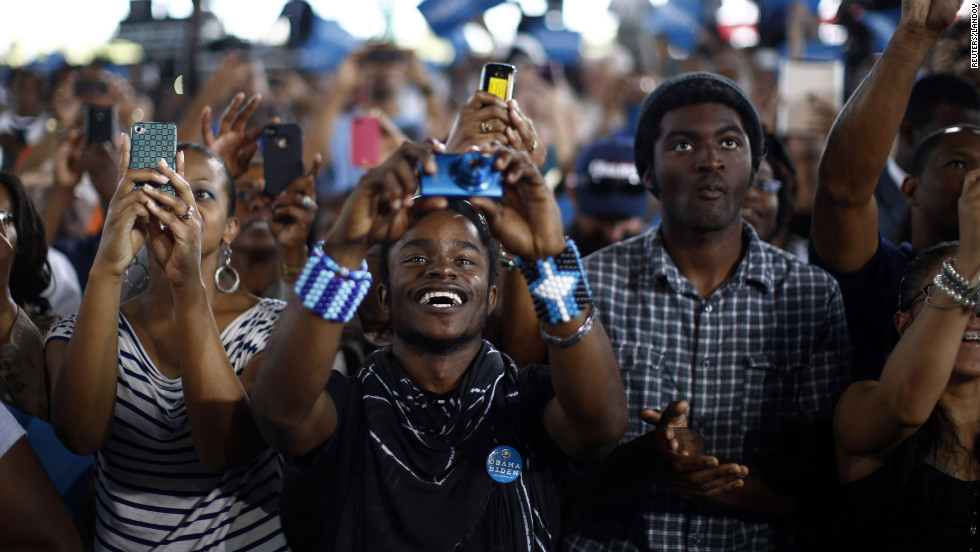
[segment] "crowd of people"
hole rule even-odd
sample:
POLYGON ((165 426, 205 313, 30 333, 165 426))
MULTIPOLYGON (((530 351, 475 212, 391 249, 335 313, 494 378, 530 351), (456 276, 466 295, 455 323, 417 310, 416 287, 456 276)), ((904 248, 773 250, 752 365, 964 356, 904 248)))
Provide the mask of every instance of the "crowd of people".
POLYGON ((304 75, 294 70, 259 72, 243 53, 226 56, 192 97, 175 98, 95 64, 42 77, 24 69, 10 70, 0 131, 0 401, 0 548, 80 551, 199 550, 974 550, 980 541, 980 82, 949 45, 962 37, 961 0, 903 0, 900 24, 838 113, 816 104, 813 131, 780 135, 766 70, 732 49, 693 54, 677 74, 644 72, 622 51, 562 73, 525 39, 502 60, 518 68, 513 99, 482 91, 475 75, 440 73, 408 51, 377 43, 352 53, 331 75, 304 75), (135 169, 131 125, 147 121, 176 123, 175 156, 135 169), (298 122, 303 138, 290 182, 270 193, 286 165, 265 156, 268 125, 298 122), (481 173, 499 193, 473 195, 456 166, 481 173), (356 131, 366 118, 377 126, 376 150, 365 160, 356 131), (94 113, 113 119, 115 132, 93 139, 94 113), (420 193, 420 180, 448 183, 438 194, 420 193))

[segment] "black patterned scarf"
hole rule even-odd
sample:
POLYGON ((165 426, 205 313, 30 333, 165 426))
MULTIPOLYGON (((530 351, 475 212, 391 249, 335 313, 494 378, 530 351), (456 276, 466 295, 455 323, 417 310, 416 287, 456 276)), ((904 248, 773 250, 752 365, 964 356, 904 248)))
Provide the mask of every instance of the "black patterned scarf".
POLYGON ((540 413, 530 412, 518 393, 518 371, 511 361, 485 341, 457 390, 446 396, 437 396, 417 388, 395 359, 390 349, 381 349, 369 356, 357 378, 362 382, 368 437, 365 442, 363 523, 366 549, 467 550, 548 550, 554 546, 552 515, 542 514, 540 504, 545 497, 551 505, 557 489, 551 473, 531 448, 540 433, 528 428, 528 419, 540 426, 540 413), (524 457, 524 469, 518 479, 507 484, 492 480, 485 469, 488 453, 500 444, 514 447, 524 457))

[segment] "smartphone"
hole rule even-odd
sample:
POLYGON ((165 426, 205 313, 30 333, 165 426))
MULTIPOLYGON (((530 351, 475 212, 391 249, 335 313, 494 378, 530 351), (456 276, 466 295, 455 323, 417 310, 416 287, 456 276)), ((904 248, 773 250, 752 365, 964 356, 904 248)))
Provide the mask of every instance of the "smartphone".
POLYGON ((262 135, 262 147, 264 163, 265 194, 270 197, 276 197, 289 185, 304 174, 303 166, 302 129, 298 123, 283 123, 266 125, 262 135))
POLYGON ((482 68, 481 79, 481 89, 490 93, 506 101, 512 100, 515 80, 517 71, 515 66, 507 64, 497 63, 488 63, 482 68))
MULTIPOLYGON (((171 168, 176 168, 176 156, 177 134, 176 127, 173 123, 151 122, 141 122, 131 125, 131 149, 129 169, 157 169, 158 160, 164 158, 171 168)), ((149 184, 176 196, 176 189, 169 183, 161 185, 151 182, 141 182, 135 187, 140 187, 145 184, 149 184)))
POLYGON ((377 165, 380 160, 381 127, 377 118, 364 115, 354 116, 351 122, 350 142, 351 162, 355 166, 363 168, 371 168, 377 165))
POLYGON ((777 132, 784 136, 794 134, 809 133, 815 130, 814 121, 816 115, 810 102, 810 98, 820 99, 839 111, 843 105, 844 85, 844 63, 838 60, 807 60, 781 59, 779 67, 779 75, 778 86, 780 102, 777 112, 777 132))
POLYGON ((84 105, 84 129, 86 140, 86 144, 93 145, 103 144, 109 142, 111 147, 112 141, 116 134, 117 120, 117 112, 115 107, 103 107, 91 105, 84 105))
POLYGON ((402 63, 407 59, 407 52, 403 50, 383 46, 374 48, 366 52, 361 61, 362 65, 365 64, 391 65, 402 63))
POLYGON ((74 85, 74 92, 76 96, 99 94, 106 94, 108 90, 108 86, 105 81, 96 79, 77 79, 74 85))

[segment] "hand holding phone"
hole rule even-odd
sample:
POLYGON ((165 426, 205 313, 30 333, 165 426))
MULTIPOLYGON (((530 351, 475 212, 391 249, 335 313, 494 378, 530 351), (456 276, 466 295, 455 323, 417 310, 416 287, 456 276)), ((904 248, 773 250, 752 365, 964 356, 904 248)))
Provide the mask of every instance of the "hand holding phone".
POLYGON ((117 120, 117 113, 115 107, 103 107, 87 104, 84 107, 84 132, 87 145, 96 145, 109 142, 111 146, 113 138, 116 134, 117 120))
MULTIPOLYGON (((171 123, 149 122, 140 122, 133 125, 131 129, 131 149, 129 169, 157 169, 158 160, 163 158, 171 168, 176 167, 176 152, 177 136, 176 125, 171 123)), ((160 185, 153 182, 143 182, 139 185, 148 184, 176 196, 176 190, 171 183, 160 185)))
POLYGON ((265 186, 264 193, 270 197, 276 197, 287 187, 304 173, 303 166, 302 129, 297 123, 283 123, 265 125, 262 136, 262 147, 263 153, 265 186))
POLYGON ((350 145, 351 163, 358 167, 365 168, 371 168, 377 165, 380 160, 381 127, 378 118, 366 115, 354 116, 351 122, 350 145))
POLYGON ((501 63, 488 63, 482 68, 481 79, 481 89, 490 93, 502 99, 507 102, 512 99, 517 70, 515 66, 501 63))

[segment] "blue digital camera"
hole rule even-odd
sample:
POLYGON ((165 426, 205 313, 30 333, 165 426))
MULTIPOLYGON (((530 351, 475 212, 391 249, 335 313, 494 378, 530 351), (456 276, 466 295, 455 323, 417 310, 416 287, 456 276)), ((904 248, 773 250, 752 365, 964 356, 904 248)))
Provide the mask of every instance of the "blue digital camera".
POLYGON ((469 152, 464 154, 435 153, 438 170, 432 175, 426 174, 420 165, 419 169, 420 195, 427 196, 469 197, 474 196, 493 197, 498 198, 502 196, 501 174, 492 168, 496 155, 469 152))

